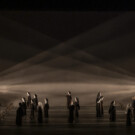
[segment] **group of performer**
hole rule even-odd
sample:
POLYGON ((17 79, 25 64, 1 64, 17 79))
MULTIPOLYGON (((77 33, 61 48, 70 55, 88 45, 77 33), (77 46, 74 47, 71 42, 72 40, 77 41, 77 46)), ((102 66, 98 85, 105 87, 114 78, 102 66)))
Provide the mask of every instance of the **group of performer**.
POLYGON ((75 117, 78 118, 79 116, 80 105, 79 104, 79 99, 80 98, 76 97, 75 96, 74 103, 72 99, 71 93, 69 90, 67 94, 66 93, 67 101, 67 108, 69 111, 69 118, 68 119, 70 123, 73 123, 74 119, 74 114, 75 112, 75 117))
MULTIPOLYGON (((30 118, 32 121, 35 117, 35 112, 37 115, 37 119, 39 123, 42 123, 43 121, 43 111, 44 113, 44 117, 47 118, 48 118, 49 103, 47 98, 44 99, 44 107, 42 103, 43 102, 38 102, 38 98, 36 94, 34 96, 32 100, 31 95, 28 91, 27 93, 27 101, 23 96, 21 104, 20 102, 17 111, 16 120, 16 124, 19 126, 23 125, 22 124, 22 118, 27 115, 26 114, 27 111, 26 110, 28 107, 30 110, 30 118)), ((78 120, 79 116, 79 111, 80 109, 79 98, 77 97, 76 96, 73 102, 72 96, 70 91, 68 91, 67 95, 66 93, 67 103, 67 108, 69 112, 69 116, 68 119, 69 123, 73 123, 74 119, 74 115, 78 120)), ((133 112, 134 120, 135 122, 135 97, 133 97, 132 100, 132 105, 130 104, 127 105, 126 110, 126 125, 129 126, 132 124, 132 114, 133 112)), ((104 115, 104 110, 103 106, 104 96, 103 97, 100 91, 97 95, 96 102, 96 117, 99 118, 103 117, 104 115)), ((108 112, 110 117, 109 118, 111 122, 117 121, 116 120, 116 102, 114 101, 113 100, 110 104, 110 106, 108 112)))
MULTIPOLYGON (((132 116, 134 117, 133 121, 135 121, 135 97, 133 97, 132 100, 132 104, 127 104, 126 111, 125 110, 126 118, 126 124, 127 126, 131 126, 132 124, 132 116)), ((97 96, 96 103, 96 107, 97 117, 102 117, 104 116, 103 103, 104 98, 101 94, 101 92, 99 92, 97 96)), ((117 102, 113 101, 110 103, 110 106, 108 112, 110 116, 109 118, 111 122, 112 122, 116 121, 116 103, 117 102)))
POLYGON ((31 109, 30 110, 30 116, 29 116, 32 121, 35 117, 35 112, 37 115, 37 119, 39 123, 42 123, 43 119, 43 110, 44 112, 44 117, 47 118, 48 118, 49 105, 48 98, 45 98, 44 101, 44 107, 42 103, 43 102, 38 102, 38 98, 36 94, 34 96, 32 100, 31 95, 28 91, 27 94, 27 101, 24 96, 22 99, 22 101, 23 102, 19 103, 19 106, 16 113, 16 125, 21 126, 22 124, 22 118, 25 117, 26 117, 27 108, 31 109))

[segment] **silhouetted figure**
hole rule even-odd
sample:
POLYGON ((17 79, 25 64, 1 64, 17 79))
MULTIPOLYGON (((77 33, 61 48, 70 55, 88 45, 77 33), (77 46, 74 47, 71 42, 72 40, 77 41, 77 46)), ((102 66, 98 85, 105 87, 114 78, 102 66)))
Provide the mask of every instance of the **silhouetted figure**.
POLYGON ((79 104, 79 100, 76 96, 75 98, 75 103, 74 101, 75 111, 75 115, 77 119, 79 116, 80 105, 79 104))
POLYGON ((26 111, 27 107, 26 102, 26 100, 23 96, 22 100, 22 104, 23 114, 24 117, 26 115, 26 111))
POLYGON ((73 123, 74 119, 74 104, 72 100, 69 106, 69 122, 72 123, 73 123))
POLYGON ((69 90, 67 96, 66 94, 67 100, 67 107, 69 110, 69 107, 71 103, 72 98, 71 93, 69 90))
POLYGON ((19 103, 19 106, 16 112, 16 124, 17 126, 21 126, 22 124, 22 118, 23 114, 22 105, 23 104, 19 103))
POLYGON ((48 118, 48 115, 49 105, 47 97, 45 100, 44 109, 44 117, 47 118, 48 118))
POLYGON ((131 104, 128 104, 126 110, 126 124, 127 126, 131 126, 132 122, 132 111, 131 104))
POLYGON ((31 120, 34 119, 34 105, 33 100, 31 100, 30 109, 31 110, 30 113, 30 118, 31 120))
POLYGON ((35 93, 33 101, 34 105, 34 110, 37 111, 38 101, 37 95, 35 93))
POLYGON ((110 121, 114 121, 112 122, 116 121, 116 110, 115 101, 112 101, 110 105, 109 112, 110 117, 110 121))
POLYGON ((43 107, 41 102, 39 102, 38 105, 38 122, 41 123, 43 122, 43 116, 42 109, 43 107))
POLYGON ((104 113, 103 108, 103 102, 104 98, 101 94, 101 92, 99 92, 97 96, 96 103, 96 107, 97 117, 103 117, 104 113))
POLYGON ((132 98, 132 102, 133 114, 134 122, 135 120, 135 96, 133 97, 132 98))
POLYGON ((27 107, 30 108, 31 102, 31 96, 29 92, 27 92, 27 107))

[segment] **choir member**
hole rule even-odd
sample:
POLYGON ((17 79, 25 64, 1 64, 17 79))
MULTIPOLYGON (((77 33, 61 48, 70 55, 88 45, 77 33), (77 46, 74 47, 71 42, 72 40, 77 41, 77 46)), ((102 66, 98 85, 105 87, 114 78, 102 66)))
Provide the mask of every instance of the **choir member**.
POLYGON ((67 107, 69 110, 69 107, 71 103, 72 98, 71 93, 69 90, 67 95, 66 93, 67 101, 67 107))
POLYGON ((38 102, 38 122, 41 123, 43 122, 43 115, 42 110, 43 106, 41 102, 38 102))
POLYGON ((48 118, 48 115, 49 105, 47 97, 45 100, 44 109, 44 117, 47 118, 48 118))
POLYGON ((34 119, 34 105, 33 100, 31 100, 30 109, 31 110, 30 113, 30 118, 31 120, 34 119))
POLYGON ((131 126, 132 122, 132 109, 131 104, 128 104, 126 110, 126 124, 127 126, 131 126))
POLYGON ((79 104, 79 100, 76 96, 75 98, 75 103, 74 101, 75 111, 75 115, 77 119, 79 116, 80 105, 79 104))
POLYGON ((19 106, 16 112, 16 124, 17 126, 21 126, 22 124, 22 118, 23 114, 22 105, 23 104, 19 103, 19 106))
POLYGON ((100 91, 97 95, 96 103, 96 107, 97 117, 103 117, 104 112, 103 109, 103 102, 104 98, 101 94, 101 93, 100 91))
POLYGON ((110 121, 115 121, 116 119, 116 110, 115 101, 112 101, 109 108, 110 121))
POLYGON ((30 92, 27 92, 27 107, 29 108, 31 104, 31 97, 30 92))
POLYGON ((72 100, 69 106, 69 122, 72 123, 73 123, 74 119, 74 104, 72 100))
POLYGON ((37 95, 35 93, 33 101, 34 105, 34 110, 37 111, 38 101, 37 95))
POLYGON ((132 98, 132 102, 133 114, 134 122, 135 120, 135 96, 133 97, 132 98))
POLYGON ((23 96, 22 100, 22 104, 23 114, 24 117, 26 115, 26 111, 27 107, 26 102, 26 100, 23 96))

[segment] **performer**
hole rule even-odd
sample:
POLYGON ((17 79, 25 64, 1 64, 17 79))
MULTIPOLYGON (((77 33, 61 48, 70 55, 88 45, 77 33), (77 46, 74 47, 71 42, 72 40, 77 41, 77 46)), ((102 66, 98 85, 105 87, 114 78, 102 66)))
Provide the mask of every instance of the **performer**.
POLYGON ((133 114, 134 122, 135 120, 135 96, 133 97, 132 98, 132 102, 133 114))
POLYGON ((79 104, 79 98, 75 97, 75 103, 74 101, 75 111, 75 115, 77 119, 79 116, 80 105, 79 104))
POLYGON ((69 90, 67 95, 66 93, 67 101, 67 107, 69 110, 69 107, 71 103, 72 98, 71 93, 69 90))
POLYGON ((74 104, 72 100, 69 106, 69 122, 72 123, 73 123, 74 119, 74 104))
POLYGON ((127 126, 131 126, 132 124, 132 109, 131 104, 128 104, 126 110, 126 124, 127 126))
POLYGON ((37 111, 38 101, 37 95, 35 93, 33 101, 34 105, 34 110, 37 111))
POLYGON ((103 108, 103 102, 104 98, 101 94, 101 93, 100 91, 97 95, 96 103, 96 107, 97 117, 103 117, 104 113, 103 108))
POLYGON ((112 122, 116 121, 116 110, 115 101, 112 101, 110 105, 109 112, 110 117, 110 121, 114 121, 112 122))
POLYGON ((29 108, 31 104, 31 96, 30 92, 27 92, 27 107, 29 108))
POLYGON ((23 104, 19 103, 19 106, 16 112, 16 124, 17 126, 21 126, 22 124, 22 118, 23 114, 22 105, 23 104))
POLYGON ((43 115, 42 110, 43 106, 41 102, 38 102, 38 122, 41 123, 43 122, 43 115))
POLYGON ((26 116, 26 111, 27 107, 26 104, 26 100, 23 96, 22 101, 22 106, 23 112, 23 116, 26 116))
POLYGON ((45 100, 44 109, 44 117, 47 118, 48 118, 48 115, 49 105, 47 97, 45 100))
POLYGON ((30 118, 31 120, 34 119, 34 104, 32 99, 31 102, 30 107, 31 111, 30 114, 30 118))

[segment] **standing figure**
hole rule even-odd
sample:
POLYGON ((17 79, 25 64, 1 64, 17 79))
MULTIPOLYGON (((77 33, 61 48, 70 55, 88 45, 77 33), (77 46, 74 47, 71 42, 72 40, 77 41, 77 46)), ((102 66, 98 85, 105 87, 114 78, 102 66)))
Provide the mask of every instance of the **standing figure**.
POLYGON ((22 105, 23 104, 19 103, 19 106, 16 112, 16 124, 17 126, 21 126, 22 124, 22 118, 23 114, 22 105))
POLYGON ((80 105, 79 104, 79 100, 76 96, 75 98, 75 103, 74 101, 75 111, 75 115, 77 119, 79 116, 80 105))
POLYGON ((27 92, 27 107, 30 108, 31 102, 31 96, 29 92, 27 92))
POLYGON ((71 93, 69 90, 67 95, 66 93, 67 101, 67 107, 69 110, 69 107, 71 103, 72 98, 71 93))
POLYGON ((97 95, 96 103, 96 107, 97 117, 103 117, 104 113, 103 108, 103 102, 104 98, 101 94, 101 93, 100 91, 97 95))
POLYGON ((37 95, 35 93, 33 101, 34 105, 34 110, 37 111, 38 101, 37 95))
POLYGON ((110 121, 113 121, 113 123, 116 119, 116 110, 115 101, 112 101, 110 105, 109 112, 110 117, 110 121))
POLYGON ((38 102, 38 122, 41 123, 43 122, 43 115, 42 110, 43 106, 41 102, 38 102))
POLYGON ((44 109, 44 117, 47 118, 48 118, 48 115, 49 105, 47 97, 45 100, 44 109))
POLYGON ((30 118, 31 120, 34 119, 34 105, 33 100, 31 100, 30 109, 31 110, 30 113, 30 118))
POLYGON ((128 104, 126 110, 126 124, 127 126, 131 126, 132 124, 132 111, 131 104, 128 104))
POLYGON ((73 123, 74 119, 74 104, 72 100, 69 106, 69 122, 72 123, 73 123))
POLYGON ((132 98, 132 102, 133 114, 134 122, 135 120, 135 96, 133 97, 132 98))
POLYGON ((22 104, 23 114, 24 117, 26 115, 26 111, 27 107, 26 102, 26 100, 23 96, 22 100, 22 104))

